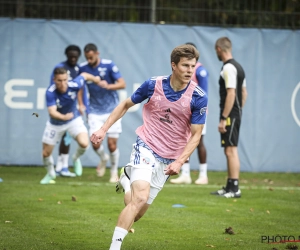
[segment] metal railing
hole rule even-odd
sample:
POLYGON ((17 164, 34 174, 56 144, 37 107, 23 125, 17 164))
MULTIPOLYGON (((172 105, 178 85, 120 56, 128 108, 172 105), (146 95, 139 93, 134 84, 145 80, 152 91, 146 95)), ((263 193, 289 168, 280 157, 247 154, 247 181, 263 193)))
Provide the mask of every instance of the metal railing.
POLYGON ((300 29, 300 0, 47 0, 0 0, 0 17, 21 18, 61 19, 68 20, 97 21, 130 22, 172 24, 180 24, 196 26, 248 27, 265 28, 300 29))

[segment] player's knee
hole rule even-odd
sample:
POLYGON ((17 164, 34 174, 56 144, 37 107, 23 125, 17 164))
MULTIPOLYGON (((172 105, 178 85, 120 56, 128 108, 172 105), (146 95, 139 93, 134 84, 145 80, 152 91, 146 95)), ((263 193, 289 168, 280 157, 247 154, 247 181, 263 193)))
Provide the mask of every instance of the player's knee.
POLYGON ((86 148, 90 145, 89 144, 88 138, 81 138, 77 140, 78 144, 81 148, 83 148, 88 149, 86 148))
POLYGON ((111 152, 115 152, 117 148, 117 146, 115 145, 113 146, 109 146, 109 151, 111 152))
POLYGON ((44 158, 49 157, 51 154, 51 152, 47 150, 44 149, 42 153, 43 157, 44 158))
POLYGON ((81 147, 87 149, 89 145, 88 141, 83 141, 85 142, 80 142, 79 145, 81 147))
POLYGON ((225 149, 224 152, 226 156, 227 157, 231 157, 232 153, 229 151, 231 150, 225 149))
POLYGON ((117 139, 113 138, 108 138, 108 148, 110 152, 115 152, 115 151, 117 148, 117 139))
POLYGON ((133 205, 135 206, 138 211, 140 211, 147 202, 148 200, 148 195, 144 194, 139 194, 135 196, 132 200, 133 205))
POLYGON ((96 151, 100 148, 101 144, 101 143, 97 144, 92 144, 93 149, 96 151))
POLYGON ((148 196, 144 195, 139 195, 136 200, 138 205, 141 207, 143 207, 146 203, 148 199, 148 196))
POLYGON ((226 147, 225 150, 225 155, 228 157, 234 157, 237 153, 236 147, 226 147))
POLYGON ((114 142, 110 142, 112 143, 108 143, 108 148, 110 152, 115 152, 115 151, 117 148, 117 144, 114 142))

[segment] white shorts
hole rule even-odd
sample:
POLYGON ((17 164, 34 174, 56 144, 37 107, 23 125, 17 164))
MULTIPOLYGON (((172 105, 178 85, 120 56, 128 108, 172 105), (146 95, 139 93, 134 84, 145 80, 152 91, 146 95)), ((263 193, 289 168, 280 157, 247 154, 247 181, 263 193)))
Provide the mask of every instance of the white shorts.
POLYGON ((127 164, 125 168, 125 172, 131 183, 138 180, 142 180, 146 181, 150 183, 150 191, 149 198, 146 204, 151 204, 163 187, 169 176, 164 174, 164 170, 167 165, 157 160, 151 152, 147 149, 143 147, 133 143, 133 149, 130 158, 130 163, 127 164))
POLYGON ((42 142, 47 144, 50 145, 54 145, 60 141, 65 132, 67 132, 75 139, 78 134, 83 133, 87 133, 87 129, 85 125, 81 116, 79 116, 70 122, 66 124, 60 125, 54 125, 47 121, 42 140, 42 142))
POLYGON ((202 135, 205 135, 206 133, 206 123, 205 123, 202 131, 202 135))
MULTIPOLYGON (((101 128, 109 116, 110 114, 99 115, 93 114, 89 114, 88 117, 89 133, 90 137, 93 133, 101 128)), ((122 131, 121 119, 120 119, 114 123, 108 130, 107 132, 107 136, 111 138, 119 138, 119 135, 122 131)))

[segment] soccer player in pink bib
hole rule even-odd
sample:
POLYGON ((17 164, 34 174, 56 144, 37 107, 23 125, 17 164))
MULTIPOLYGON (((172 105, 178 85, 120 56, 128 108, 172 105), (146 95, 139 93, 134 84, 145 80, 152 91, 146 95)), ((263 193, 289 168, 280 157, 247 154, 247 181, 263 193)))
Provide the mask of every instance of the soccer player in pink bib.
POLYGON ((199 53, 194 46, 185 44, 174 48, 171 54, 171 60, 172 74, 168 76, 153 77, 146 81, 133 93, 131 97, 120 103, 113 111, 104 124, 100 129, 93 133, 90 139, 93 144, 99 144, 105 138, 105 134, 112 125, 126 113, 129 108, 148 99, 148 101, 143 107, 143 125, 136 129, 137 138, 134 144, 129 163, 121 171, 120 179, 116 186, 116 191, 120 193, 123 188, 125 194, 124 197, 125 207, 120 214, 113 235, 110 250, 119 250, 125 237, 135 221, 139 220, 145 213, 163 187, 166 181, 170 175, 177 175, 183 165, 198 145, 201 137, 202 130, 204 126, 206 118, 207 101, 207 95, 196 83, 191 80, 197 61, 199 57, 199 53))

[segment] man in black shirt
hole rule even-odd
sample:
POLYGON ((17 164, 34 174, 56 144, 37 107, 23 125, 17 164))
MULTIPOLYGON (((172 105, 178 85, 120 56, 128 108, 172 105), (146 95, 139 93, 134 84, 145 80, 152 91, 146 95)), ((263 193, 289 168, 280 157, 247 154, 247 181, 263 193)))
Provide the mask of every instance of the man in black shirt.
POLYGON ((226 187, 225 187, 210 194, 219 195, 228 198, 241 198, 241 192, 239 188, 239 184, 240 162, 237 149, 239 136, 239 132, 242 115, 242 109, 246 101, 247 95, 245 74, 241 65, 232 58, 232 47, 230 39, 226 37, 221 37, 216 42, 215 47, 216 53, 220 61, 224 63, 221 70, 219 82, 220 106, 220 121, 218 127, 218 129, 221 135, 221 146, 224 147, 224 151, 227 161, 228 177, 226 187))

